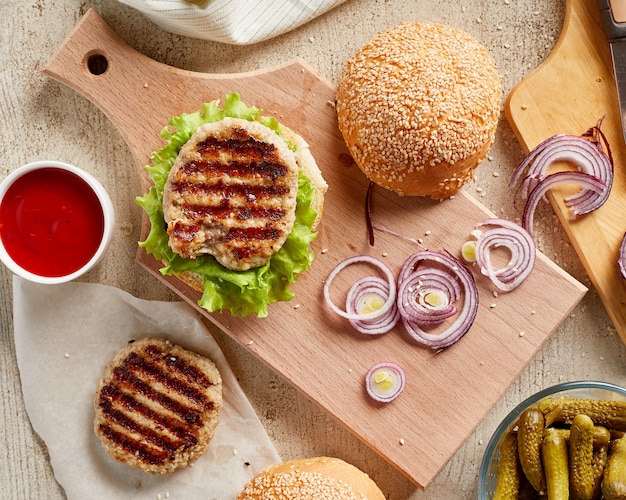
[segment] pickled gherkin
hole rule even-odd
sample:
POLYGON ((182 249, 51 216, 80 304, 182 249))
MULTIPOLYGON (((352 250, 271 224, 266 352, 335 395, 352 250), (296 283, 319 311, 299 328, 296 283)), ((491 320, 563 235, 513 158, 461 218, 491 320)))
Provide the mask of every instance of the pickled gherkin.
POLYGON ((555 414, 557 420, 570 425, 577 414, 584 414, 590 417, 595 425, 601 425, 613 430, 622 431, 626 431, 626 402, 620 401, 569 398, 549 398, 539 402, 539 407, 544 414, 555 414))
MULTIPOLYGON (((595 425, 593 429, 593 445, 594 449, 606 448, 611 438, 611 433, 606 427, 595 425)), ((570 433, 570 428, 555 428, 555 430, 565 438, 569 443, 570 433)))
POLYGON ((602 496, 601 487, 601 483, 606 465, 608 460, 608 455, 607 446, 597 448, 595 447, 593 457, 594 481, 593 493, 592 500, 601 500, 602 496))
POLYGON ((609 452, 608 460, 604 472, 601 486, 604 500, 626 500, 626 436, 618 439, 612 442, 609 452))
POLYGON ((568 455, 567 443, 564 438, 557 433, 554 429, 550 428, 546 430, 542 443, 542 453, 546 482, 547 499, 552 500, 569 500, 569 478, 568 455))
POLYGON ((570 498, 573 500, 592 500, 594 488, 593 445, 593 434, 594 424, 590 417, 584 414, 579 414, 573 420, 570 432, 570 437, 568 446, 569 450, 569 466, 570 498))
POLYGON ((537 492, 543 492, 545 488, 545 481, 541 455, 541 446, 545 425, 543 413, 537 408, 529 408, 522 412, 518 421, 518 450, 520 463, 523 471, 526 477, 530 483, 537 492))
POLYGON ((501 455, 496 488, 494 493, 493 500, 517 500, 521 481, 521 471, 518 458, 517 449, 517 433, 510 432, 504 437, 501 449, 501 455))

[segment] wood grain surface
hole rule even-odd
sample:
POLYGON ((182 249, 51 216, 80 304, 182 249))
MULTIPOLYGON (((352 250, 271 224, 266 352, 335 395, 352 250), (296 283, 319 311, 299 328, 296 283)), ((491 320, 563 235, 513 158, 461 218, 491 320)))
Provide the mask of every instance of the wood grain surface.
POLYGON ((602 129, 610 143, 615 165, 615 178, 610 196, 605 205, 592 214, 572 220, 569 209, 565 206, 564 197, 572 192, 570 186, 551 190, 549 198, 575 249, 623 341, 626 342, 626 282, 618 272, 617 263, 619 245, 626 230, 626 147, 624 143, 612 63, 608 43, 603 32, 596 1, 572 0, 568 3, 562 34, 554 50, 540 67, 516 86, 509 95, 506 104, 506 114, 522 146, 529 151, 545 139, 557 133, 580 135, 603 118, 602 129))
MULTIPOLYGON (((586 292, 586 288, 541 254, 529 280, 514 293, 494 296, 492 286, 478 277, 481 304, 476 321, 467 336, 452 348, 438 354, 411 343, 399 328, 380 338, 365 339, 354 334, 346 323, 325 310, 321 291, 325 277, 338 262, 355 254, 368 254, 384 259, 395 272, 412 252, 424 247, 436 250, 445 248, 456 254, 476 224, 493 214, 465 193, 443 202, 401 197, 383 190, 374 191, 373 210, 377 230, 375 247, 367 244, 363 207, 368 182, 356 167, 341 160, 347 153, 336 124, 333 87, 301 59, 260 71, 230 75, 193 73, 157 63, 132 49, 119 39, 94 10, 88 12, 45 66, 44 73, 70 86, 98 106, 116 126, 131 149, 144 190, 149 185, 143 169, 153 152, 163 144, 158 134, 171 116, 198 110, 202 102, 216 99, 231 91, 238 92, 245 103, 257 105, 306 138, 329 184, 322 224, 314 248, 317 257, 311 269, 303 274, 293 288, 295 300, 272 305, 267 319, 203 313, 215 324, 305 394, 420 487, 427 487, 586 292), (397 361, 407 369, 408 387, 400 399, 384 407, 374 405, 364 396, 363 375, 373 363, 385 360, 397 361), (106 70, 94 73, 92 61, 106 59, 106 70), (446 434, 432 432, 434 422, 446 422, 446 434)), ((172 278, 163 278, 154 259, 140 252, 137 260, 187 301, 195 305, 199 295, 172 278)))

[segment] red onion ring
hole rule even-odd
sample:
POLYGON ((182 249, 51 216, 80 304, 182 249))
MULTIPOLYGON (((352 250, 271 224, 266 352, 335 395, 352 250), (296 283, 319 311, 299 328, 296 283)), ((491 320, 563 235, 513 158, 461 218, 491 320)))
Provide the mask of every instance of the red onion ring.
POLYGON ((514 187, 521 179, 521 184, 519 190, 522 197, 527 199, 523 217, 523 227, 531 233, 533 213, 540 199, 544 198, 548 190, 558 185, 567 184, 578 185, 582 190, 565 198, 565 203, 572 213, 572 218, 587 214, 601 207, 607 200, 611 190, 614 176, 614 166, 609 144, 600 128, 603 119, 580 136, 558 134, 548 138, 531 151, 517 167, 510 180, 510 186, 514 187), (577 171, 547 173, 556 162, 565 162, 577 168, 577 171), (606 152, 602 148, 603 141, 606 152))
POLYGON ((626 232, 622 239, 619 250, 618 266, 622 277, 626 280, 626 232))
POLYGON ((508 220, 499 218, 491 218, 483 221, 476 226, 480 229, 486 227, 477 238, 476 245, 476 261, 483 275, 487 276, 490 280, 499 290, 508 292, 518 287, 532 272, 536 258, 536 249, 534 241, 529 232, 517 224, 508 220), (493 266, 490 255, 491 250, 502 246, 510 251, 511 257, 505 266, 497 269, 493 266))
POLYGON ((428 325, 435 326, 457 313, 454 302, 458 300, 461 290, 456 281, 450 280, 443 270, 432 268, 423 273, 417 271, 406 276, 401 282, 398 289, 398 302, 403 305, 398 307, 402 317, 410 321, 418 323, 424 326, 428 325), (425 296, 432 293, 445 298, 445 303, 438 307, 429 304, 425 296))
POLYGON ((558 134, 545 140, 539 145, 519 164, 510 181, 511 188, 517 183, 525 170, 528 169, 521 186, 521 195, 525 198, 540 179, 546 176, 551 165, 557 162, 564 162, 569 163, 577 167, 578 171, 586 173, 602 180, 607 184, 611 177, 612 166, 607 155, 597 148, 597 144, 589 140, 580 137, 563 134, 558 134))
POLYGON ((404 288, 404 283, 419 275, 423 281, 425 276, 435 276, 439 278, 447 278, 447 290, 453 291, 448 298, 450 304, 462 296, 463 304, 453 323, 440 333, 432 334, 424 331, 423 327, 433 326, 439 318, 439 311, 431 311, 434 321, 413 321, 412 318, 427 311, 421 309, 415 301, 405 301, 406 297, 398 294, 398 307, 405 330, 417 342, 437 350, 443 349, 455 343, 465 335, 472 325, 476 316, 478 308, 478 291, 472 275, 458 260, 446 254, 425 250, 414 254, 406 261, 401 270, 399 280, 399 288, 404 288))
MULTIPOLYGON (((331 272, 327 278, 323 289, 324 297, 327 304, 334 312, 342 317, 352 321, 369 323, 370 327, 379 320, 383 323, 388 323, 386 316, 395 314, 393 310, 395 308, 397 288, 394 275, 387 265, 377 259, 369 256, 363 255, 346 259, 337 265, 331 272), (330 294, 330 288, 333 281, 338 274, 344 269, 349 266, 358 263, 363 263, 372 265, 378 268, 385 276, 388 293, 381 308, 372 312, 361 314, 354 308, 349 305, 345 311, 336 306, 332 301, 330 294)), ((380 278, 373 277, 361 279, 359 287, 364 287, 363 283, 374 283, 374 288, 379 291, 382 289, 378 285, 380 278)), ((357 293, 353 290, 350 294, 352 299, 357 293)))
POLYGON ((406 375, 404 369, 398 364, 391 362, 384 362, 373 365, 368 371, 365 378, 365 384, 367 392, 371 398, 378 402, 385 403, 391 402, 399 396, 405 388, 406 384, 406 375), (386 378, 377 383, 376 378, 377 371, 386 378), (392 383, 389 389, 384 388, 385 382, 392 383), (387 379, 385 375, 391 377, 392 380, 387 379))
POLYGON ((541 198, 553 187, 566 184, 575 184, 588 191, 592 191, 597 193, 598 197, 594 199, 585 198, 572 201, 570 197, 565 199, 566 204, 572 212, 572 218, 587 214, 597 209, 604 204, 610 193, 610 189, 602 180, 587 174, 580 172, 565 171, 551 174, 540 181, 530 193, 522 216, 522 225, 532 236, 533 232, 532 229, 534 217, 534 213, 541 198))
MULTIPOLYGON (((349 314, 359 314, 358 309, 358 305, 369 297, 374 295, 384 303, 389 296, 389 283, 378 276, 369 276, 358 279, 352 286, 348 292, 346 300, 346 309, 349 314)), ((349 321, 355 330, 363 334, 378 335, 386 333, 392 329, 399 322, 400 314, 396 307, 391 307, 388 312, 372 320, 360 320, 350 319, 349 321)))

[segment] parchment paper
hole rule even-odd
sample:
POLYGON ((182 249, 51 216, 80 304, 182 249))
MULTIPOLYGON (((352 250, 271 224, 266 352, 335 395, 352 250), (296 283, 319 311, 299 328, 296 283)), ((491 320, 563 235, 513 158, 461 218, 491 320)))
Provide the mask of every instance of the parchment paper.
POLYGON ((235 498, 248 480, 265 467, 280 461, 279 456, 238 383, 218 345, 188 304, 140 300, 118 289, 98 284, 74 283, 59 285, 39 285, 14 277, 14 330, 17 356, 26 408, 34 429, 46 443, 56 479, 65 490, 69 499, 204 499, 226 500, 235 498), (145 336, 164 337, 177 344, 207 356, 215 362, 222 376, 224 404, 218 426, 206 452, 190 467, 178 470, 167 476, 155 476, 116 462, 107 455, 93 430, 93 398, 104 369, 116 352, 130 340, 145 336))

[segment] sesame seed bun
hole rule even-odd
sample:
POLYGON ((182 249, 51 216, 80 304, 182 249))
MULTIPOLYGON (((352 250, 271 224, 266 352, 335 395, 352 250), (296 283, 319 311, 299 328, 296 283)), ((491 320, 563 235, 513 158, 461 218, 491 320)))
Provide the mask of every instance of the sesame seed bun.
POLYGON ((329 500, 384 500, 385 496, 368 475, 342 460, 330 457, 316 457, 289 461, 269 467, 250 480, 236 500, 254 500, 267 499, 300 500, 304 499, 329 500))
POLYGON ((485 47, 463 31, 441 24, 424 22, 402 24, 377 34, 348 61, 337 88, 337 110, 339 127, 350 152, 358 166, 369 179, 386 188, 406 196, 429 196, 435 199, 447 198, 455 193, 472 178, 474 169, 486 156, 494 140, 501 104, 501 82, 494 63, 485 47))

